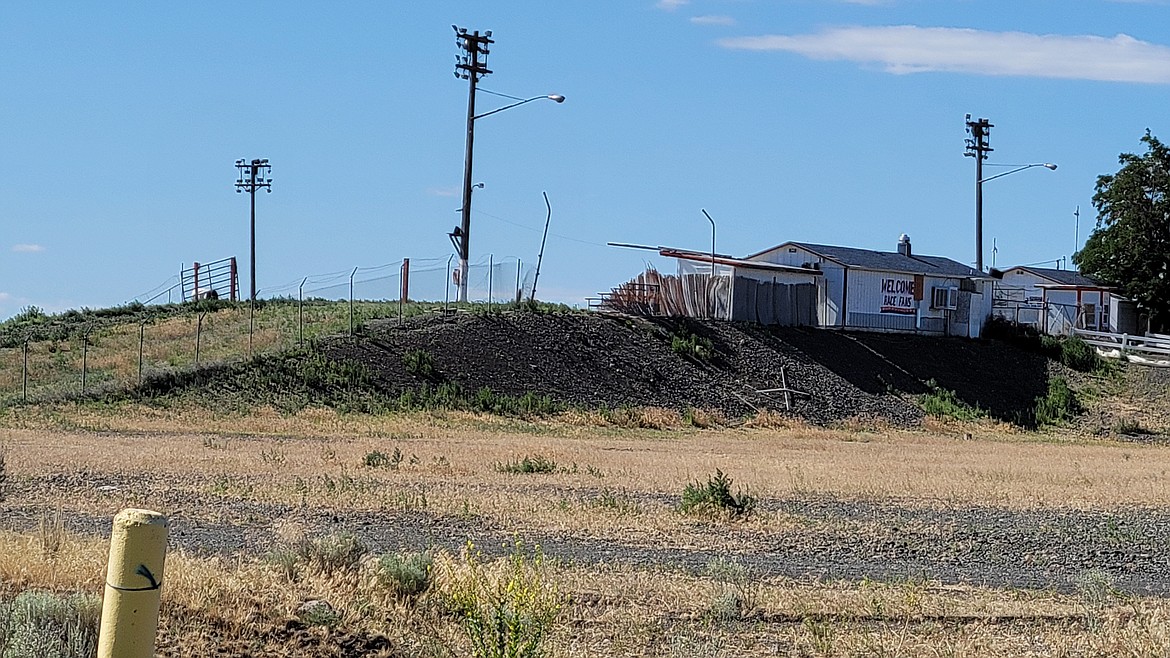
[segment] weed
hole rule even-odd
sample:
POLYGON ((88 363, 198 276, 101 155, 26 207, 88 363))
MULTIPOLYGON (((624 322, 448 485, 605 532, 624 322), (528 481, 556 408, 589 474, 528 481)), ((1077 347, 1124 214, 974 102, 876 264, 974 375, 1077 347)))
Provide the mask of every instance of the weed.
MULTIPOLYGON (((1115 434, 1124 435, 1144 435, 1156 433, 1144 426, 1137 420, 1130 418, 1126 418, 1117 421, 1112 428, 1115 434)), ((1128 455, 1125 457, 1128 459, 1128 455)))
POLYGON ((1105 369, 1104 362, 1097 354, 1093 347, 1077 336, 1071 336, 1060 339, 1059 350, 1059 358, 1062 363, 1070 368, 1082 372, 1096 372, 1105 369))
POLYGON ((671 347, 672 351, 680 355, 690 357, 705 362, 713 356, 713 344, 709 338, 699 336, 683 329, 681 335, 677 334, 672 336, 671 347))
POLYGON ((7 444, 3 442, 0 442, 0 502, 3 502, 5 499, 7 480, 6 460, 8 451, 7 444))
POLYGON ((391 470, 398 470, 403 459, 403 454, 399 448, 395 447, 392 453, 388 455, 380 451, 373 451, 366 454, 364 460, 364 465, 373 468, 388 468, 391 470))
POLYGON ((22 658, 28 656, 41 656, 55 658, 87 658, 96 654, 99 618, 101 603, 98 598, 88 594, 78 594, 63 596, 41 591, 30 590, 21 593, 9 602, 0 602, 0 658, 22 658))
POLYGON ((535 658, 543 654, 543 642, 551 630, 565 600, 555 583, 550 580, 545 557, 537 545, 530 556, 518 540, 509 557, 494 564, 485 564, 479 552, 469 543, 463 553, 464 569, 449 569, 446 579, 446 602, 460 621, 470 641, 473 657, 478 658, 535 658))
POLYGON ((835 632, 834 626, 830 621, 809 616, 805 616, 802 620, 802 624, 810 637, 813 650, 819 655, 826 656, 832 654, 835 632))
POLYGON ((639 502, 627 493, 623 492, 616 492, 607 488, 601 490, 598 495, 592 502, 593 506, 615 511, 620 515, 637 515, 642 513, 642 508, 639 502))
POLYGON ((341 614, 331 605, 327 601, 319 600, 313 600, 305 603, 298 609, 297 614, 301 621, 311 626, 322 626, 331 629, 335 628, 341 621, 341 614))
POLYGON ((376 563, 375 576, 377 583, 393 595, 400 598, 411 598, 420 595, 430 587, 432 582, 433 556, 429 553, 402 553, 382 555, 376 563))
POLYGON ((707 563, 706 572, 716 583, 717 587, 709 613, 715 620, 726 622, 746 618, 757 609, 760 591, 760 584, 752 572, 739 561, 722 558, 716 558, 707 563))
POLYGON ((671 638, 669 655, 673 658, 718 658, 724 654, 725 641, 719 637, 706 638, 687 635, 678 635, 671 638))
POLYGON ((403 363, 406 371, 410 374, 423 379, 432 380, 436 378, 437 372, 433 357, 429 352, 419 349, 414 349, 405 353, 403 357, 403 363))
POLYGON ((526 474, 541 473, 539 474, 555 473, 557 469, 557 463, 541 455, 526 456, 519 460, 514 460, 507 462, 497 462, 495 466, 495 471, 503 473, 526 474))
POLYGON ((326 576, 355 570, 367 552, 365 544, 353 532, 334 535, 328 535, 314 539, 303 539, 292 548, 296 557, 296 563, 313 573, 326 575, 326 576))
POLYGON ((42 513, 38 525, 38 537, 42 551, 46 555, 57 555, 66 542, 66 533, 60 507, 58 507, 51 517, 48 513, 42 513))
POLYGON ((1085 610, 1086 621, 1090 628, 1098 629, 1102 621, 1101 616, 1114 590, 1114 582, 1112 576, 1107 572, 1100 569, 1090 569, 1079 574, 1074 583, 1081 598, 1081 603, 1085 610))
POLYGON ((962 421, 972 421, 977 420, 985 416, 985 412, 977 406, 972 406, 960 399, 954 391, 939 387, 934 380, 929 380, 926 384, 930 391, 920 397, 920 404, 924 412, 930 415, 938 417, 947 417, 962 421))
POLYGON ((261 461, 266 464, 281 465, 287 462, 287 456, 284 450, 274 448, 272 449, 265 449, 261 451, 261 461))
POLYGON ((1033 415, 1036 426, 1057 425, 1071 421, 1081 410, 1081 405, 1065 379, 1058 377, 1054 377, 1048 381, 1048 390, 1045 396, 1037 398, 1034 408, 1033 415))
POLYGON ((731 490, 733 480, 718 469, 714 475, 708 478, 706 484, 696 481, 685 486, 679 508, 681 512, 691 514, 725 514, 731 518, 739 518, 749 516, 756 506, 757 499, 741 488, 738 492, 733 494, 731 490))

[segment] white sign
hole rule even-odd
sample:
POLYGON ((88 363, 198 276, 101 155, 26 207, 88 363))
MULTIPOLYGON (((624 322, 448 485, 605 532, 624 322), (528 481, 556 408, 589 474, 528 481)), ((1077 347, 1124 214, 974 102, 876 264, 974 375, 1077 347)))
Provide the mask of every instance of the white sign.
POLYGON ((880 313, 905 314, 916 314, 916 304, 915 283, 914 279, 892 278, 884 278, 881 283, 882 303, 880 309, 880 313))

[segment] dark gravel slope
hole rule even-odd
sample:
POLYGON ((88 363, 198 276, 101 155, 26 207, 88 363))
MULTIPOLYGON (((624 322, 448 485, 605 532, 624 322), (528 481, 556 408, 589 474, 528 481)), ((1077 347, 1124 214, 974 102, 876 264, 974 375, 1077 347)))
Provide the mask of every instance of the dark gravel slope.
POLYGON ((1045 392, 1051 365, 1045 358, 999 342, 886 334, 848 333, 821 329, 768 327, 676 319, 645 320, 586 314, 549 315, 509 313, 416 319, 399 328, 394 322, 371 326, 364 336, 328 340, 323 347, 331 357, 365 363, 379 389, 390 395, 428 382, 407 372, 402 357, 412 350, 425 350, 434 360, 439 380, 457 383, 469 392, 485 386, 505 394, 546 393, 563 402, 587 407, 654 406, 682 409, 689 407, 717 409, 735 418, 757 409, 786 410, 782 395, 759 395, 756 390, 781 387, 782 369, 790 387, 808 394, 793 397, 794 413, 817 424, 851 419, 880 420, 898 425, 915 424, 922 415, 909 396, 925 392, 928 379, 957 392, 960 398, 1006 420, 1014 420, 1045 392), (712 354, 704 360, 674 351, 672 339, 690 334, 711 342, 712 354))

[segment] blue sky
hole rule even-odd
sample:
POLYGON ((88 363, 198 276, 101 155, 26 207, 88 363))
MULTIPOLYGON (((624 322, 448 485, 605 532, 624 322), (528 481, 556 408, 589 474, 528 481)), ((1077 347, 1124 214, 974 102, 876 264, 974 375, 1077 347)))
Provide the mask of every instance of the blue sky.
MULTIPOLYGON (((1031 169, 984 184, 985 260, 1001 266, 1057 259, 1075 250, 1074 211, 1080 205, 1082 243, 1096 220, 1090 203, 1097 175, 1116 171, 1119 152, 1140 150, 1144 130, 1170 140, 1170 4, 1152 1, 742 0, 639 0, 569 3, 541 1, 85 3, 9 0, 0 11, 0 318, 33 304, 52 311, 119 304, 165 284, 185 264, 237 255, 247 290, 248 202, 234 191, 236 158, 268 157, 272 164, 273 192, 258 197, 258 288, 293 295, 301 278, 411 260, 438 264, 453 252, 446 233, 459 221, 467 86, 452 75, 456 46, 451 24, 493 32, 494 44, 482 88, 521 97, 563 93, 566 103, 534 102, 476 121, 475 194, 471 261, 518 256, 530 264, 539 250, 546 190, 554 208, 538 296, 575 304, 638 273, 648 254, 604 246, 611 241, 709 249, 710 231, 702 207, 718 222, 718 251, 741 256, 790 239, 893 251, 900 232, 912 235, 915 251, 974 262, 974 160, 963 157, 965 113, 992 120, 992 163, 1057 162, 1059 170, 1031 169)), ((508 101, 481 94, 481 112, 508 101)))

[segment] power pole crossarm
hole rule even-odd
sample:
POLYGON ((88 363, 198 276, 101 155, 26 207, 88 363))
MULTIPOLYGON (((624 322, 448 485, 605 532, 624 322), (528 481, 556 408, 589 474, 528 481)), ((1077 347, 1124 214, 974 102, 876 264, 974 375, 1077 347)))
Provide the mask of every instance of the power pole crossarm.
POLYGON ((983 163, 993 149, 989 146, 990 130, 993 126, 986 117, 973 121, 969 113, 966 117, 967 134, 965 156, 975 158, 976 164, 976 269, 983 272, 982 231, 982 201, 983 163))

